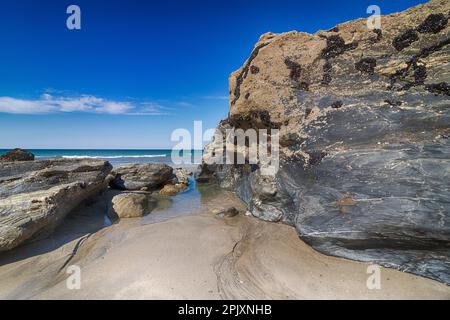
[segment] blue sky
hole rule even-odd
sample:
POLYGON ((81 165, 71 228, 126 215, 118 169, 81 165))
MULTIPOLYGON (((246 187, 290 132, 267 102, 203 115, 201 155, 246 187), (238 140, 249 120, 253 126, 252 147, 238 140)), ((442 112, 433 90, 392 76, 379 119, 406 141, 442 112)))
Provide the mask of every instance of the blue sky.
POLYGON ((169 148, 176 143, 169 140, 173 129, 184 128, 193 131, 193 120, 202 120, 205 129, 215 127, 219 120, 226 117, 228 110, 228 75, 243 64, 261 34, 269 31, 280 32, 295 30, 313 33, 321 29, 328 29, 341 22, 367 16, 366 10, 369 5, 379 5, 383 14, 400 11, 426 1, 412 0, 285 1, 243 0, 152 0, 96 0, 1 0, 0 6, 0 148, 22 147, 29 148, 169 148), (66 8, 74 3, 81 8, 82 30, 71 31, 66 28, 66 8))

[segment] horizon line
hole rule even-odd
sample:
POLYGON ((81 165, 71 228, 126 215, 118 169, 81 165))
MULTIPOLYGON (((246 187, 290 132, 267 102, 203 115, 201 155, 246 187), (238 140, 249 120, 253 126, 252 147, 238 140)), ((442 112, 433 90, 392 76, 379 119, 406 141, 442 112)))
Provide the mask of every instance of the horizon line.
POLYGON ((17 147, 13 148, 0 148, 0 150, 12 150, 16 149, 31 150, 73 150, 94 151, 111 151, 115 150, 134 151, 156 151, 163 150, 184 151, 203 151, 203 149, 184 149, 162 148, 134 148, 130 149, 124 148, 26 148, 17 147))

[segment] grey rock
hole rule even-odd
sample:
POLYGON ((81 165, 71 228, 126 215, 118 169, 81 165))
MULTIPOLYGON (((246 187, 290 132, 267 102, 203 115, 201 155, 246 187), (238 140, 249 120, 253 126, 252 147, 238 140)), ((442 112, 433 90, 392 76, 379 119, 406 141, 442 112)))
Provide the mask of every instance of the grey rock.
POLYGON ((30 241, 47 237, 53 230, 65 217, 71 211, 85 200, 100 192, 106 188, 105 178, 111 169, 111 165, 104 161, 82 160, 45 160, 47 161, 9 162, 0 164, 0 251, 10 250, 26 241, 30 241))
POLYGON ((113 177, 110 181, 110 187, 121 190, 141 190, 142 188, 155 189, 166 183, 168 181, 173 177, 173 169, 168 165, 160 163, 151 163, 147 164, 131 164, 115 167, 112 172, 113 177))
POLYGON ((112 205, 110 210, 109 215, 114 218, 133 218, 142 217, 148 213, 150 207, 149 205, 150 199, 148 194, 130 193, 125 193, 115 196, 112 200, 112 205))

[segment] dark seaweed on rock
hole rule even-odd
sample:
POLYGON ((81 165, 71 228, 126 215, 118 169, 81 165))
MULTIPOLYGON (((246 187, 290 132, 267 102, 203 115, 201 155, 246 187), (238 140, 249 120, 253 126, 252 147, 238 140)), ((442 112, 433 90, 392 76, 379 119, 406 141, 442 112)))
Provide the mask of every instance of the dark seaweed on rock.
POLYGON ((387 99, 383 101, 391 106, 400 106, 402 105, 402 101, 394 100, 387 99))
POLYGON ((408 47, 414 42, 418 41, 419 39, 417 32, 413 29, 407 29, 404 33, 394 38, 393 43, 392 43, 394 47, 397 51, 400 51, 408 47))
POLYGON ((413 68, 414 72, 415 82, 406 85, 401 89, 406 90, 412 87, 423 83, 427 76, 426 71, 426 67, 417 63, 421 60, 425 58, 434 53, 439 51, 446 46, 450 44, 450 38, 446 38, 427 47, 422 48, 419 53, 412 56, 406 63, 406 67, 399 70, 395 73, 390 76, 391 80, 391 85, 395 83, 398 79, 403 79, 407 76, 410 69, 413 68))
POLYGON ((234 93, 234 99, 231 103, 231 104, 235 104, 236 100, 238 100, 240 96, 240 87, 244 78, 248 75, 248 71, 252 62, 256 57, 259 53, 260 50, 268 44, 264 43, 259 45, 253 50, 244 68, 237 78, 237 82, 234 93))
POLYGON ((280 127, 280 125, 272 122, 270 115, 267 111, 253 111, 245 115, 240 115, 232 116, 224 121, 229 124, 233 127, 237 129, 242 129, 246 130, 250 128, 265 129, 276 129, 280 127))
POLYGON ((326 152, 317 150, 315 150, 310 152, 309 153, 309 165, 314 166, 320 164, 320 163, 324 157, 325 158, 328 154, 326 152))
POLYGON ((300 82, 297 87, 297 89, 305 91, 309 91, 309 84, 306 82, 300 82))
POLYGON ((253 64, 250 68, 251 73, 254 74, 258 74, 260 70, 257 66, 253 66, 253 64))
POLYGON ((432 14, 427 17, 423 23, 418 26, 417 30, 421 33, 437 33, 442 30, 447 26, 448 18, 443 14, 432 14))
POLYGON ((417 63, 414 67, 414 73, 415 83, 416 85, 423 84, 426 78, 427 78, 427 74, 426 67, 423 65, 417 65, 417 63))
POLYGON ((331 63, 329 61, 325 61, 327 62, 323 65, 323 75, 321 83, 324 85, 327 85, 331 83, 332 79, 331 75, 332 67, 331 63))
POLYGON ((427 90, 432 93, 445 95, 450 96, 450 84, 443 82, 435 84, 430 84, 425 86, 426 90, 427 90))
POLYGON ((297 81, 299 78, 301 74, 301 67, 298 63, 293 61, 288 58, 286 58, 284 62, 290 71, 290 79, 297 81))
POLYGON ((381 40, 382 38, 382 30, 380 29, 374 29, 372 30, 377 36, 375 40, 375 42, 377 42, 381 40))
POLYGON ((355 43, 346 44, 344 40, 341 36, 337 35, 333 35, 329 37, 327 37, 327 44, 325 48, 323 49, 322 54, 322 58, 327 59, 334 58, 342 54, 346 51, 355 49, 358 45, 359 44, 355 43))
POLYGON ((343 102, 341 101, 337 101, 335 102, 330 106, 333 108, 338 109, 342 107, 343 106, 343 102))
POLYGON ((355 68, 360 71, 367 74, 372 75, 374 74, 374 69, 376 66, 376 59, 372 58, 363 58, 355 64, 355 68))

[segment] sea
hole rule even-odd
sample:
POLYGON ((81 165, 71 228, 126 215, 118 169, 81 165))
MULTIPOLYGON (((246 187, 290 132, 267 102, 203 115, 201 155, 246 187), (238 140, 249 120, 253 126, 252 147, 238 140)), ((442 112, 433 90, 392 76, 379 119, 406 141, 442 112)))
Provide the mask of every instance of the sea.
MULTIPOLYGON (((170 149, 128 150, 120 149, 113 149, 109 150, 103 149, 27 149, 27 151, 32 152, 35 156, 35 160, 43 160, 55 158, 72 159, 100 159, 109 161, 113 166, 130 163, 140 163, 161 162, 173 166, 181 164, 173 159, 172 153, 176 154, 184 160, 183 165, 196 165, 200 164, 203 151, 201 150, 177 150, 173 151, 170 149)), ((10 150, 5 149, 0 149, 0 154, 4 154, 10 150)))

